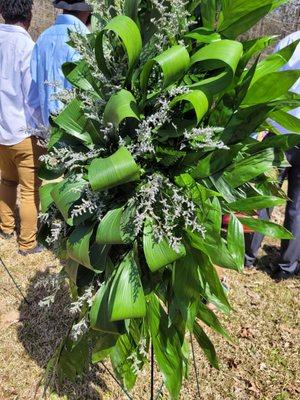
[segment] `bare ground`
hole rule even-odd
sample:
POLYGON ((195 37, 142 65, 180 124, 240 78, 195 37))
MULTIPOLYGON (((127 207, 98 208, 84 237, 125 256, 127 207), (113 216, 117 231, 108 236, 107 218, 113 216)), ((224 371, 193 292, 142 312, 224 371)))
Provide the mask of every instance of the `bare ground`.
MULTIPOLYGON (((240 274, 229 271, 226 274, 230 287, 230 300, 235 312, 227 316, 220 316, 234 339, 234 343, 228 343, 218 336, 211 334, 219 355, 221 367, 219 372, 210 367, 197 346, 196 357, 200 378, 201 400, 250 400, 254 399, 275 400, 300 399, 300 280, 296 279, 278 283, 274 282, 267 273, 269 264, 277 257, 279 243, 267 240, 261 253, 261 258, 257 269, 240 274)), ((62 290, 58 294, 58 301, 49 309, 42 309, 37 304, 47 294, 43 286, 36 287, 37 282, 50 274, 55 276, 59 270, 59 264, 49 252, 25 258, 18 256, 16 243, 14 239, 7 241, 0 239, 0 254, 22 288, 31 304, 29 306, 22 300, 0 265, 0 400, 22 400, 41 399, 43 391, 41 383, 47 361, 59 342, 60 336, 68 329, 69 320, 67 298, 62 290)), ((62 386, 57 385, 55 392, 46 396, 52 400, 127 399, 102 365, 101 365, 92 369, 87 377, 75 383, 67 383, 62 386)), ((131 394, 132 399, 149 399, 149 370, 141 375, 138 385, 131 394)), ((191 367, 189 380, 185 383, 181 398, 185 400, 199 399, 197 392, 195 374, 191 367)), ((282 220, 282 212, 276 211, 275 219, 282 220)), ((157 390, 161 385, 161 379, 157 373, 157 390)), ((168 399, 168 394, 164 393, 157 398, 168 399)))

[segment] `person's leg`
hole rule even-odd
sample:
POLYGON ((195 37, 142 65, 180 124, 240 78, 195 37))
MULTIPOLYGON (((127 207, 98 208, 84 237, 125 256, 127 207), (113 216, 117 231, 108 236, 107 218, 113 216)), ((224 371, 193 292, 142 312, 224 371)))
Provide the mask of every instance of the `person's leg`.
MULTIPOLYGON (((254 265, 258 255, 258 253, 264 239, 264 235, 256 232, 254 233, 249 233, 245 234, 245 251, 246 249, 245 258, 245 266, 247 267, 251 267, 254 265)), ((270 220, 273 209, 262 209, 264 210, 260 210, 258 215, 259 219, 268 221, 270 220)))
POLYGON ((0 231, 7 235, 13 234, 15 227, 15 220, 14 216, 16 204, 17 195, 18 177, 17 170, 13 162, 10 149, 10 146, 6 146, 0 145, 0 169, 1 173, 0 190, 0 231))
POLYGON ((300 258, 300 149, 296 148, 289 151, 291 167, 288 174, 288 196, 290 200, 287 203, 284 226, 293 233, 294 239, 292 240, 283 240, 281 246, 281 260, 279 266, 281 270, 292 275, 297 271, 300 258))
POLYGON ((38 176, 39 157, 44 152, 42 148, 37 145, 37 140, 34 138, 28 138, 19 144, 14 146, 14 158, 18 171, 20 187, 20 217, 21 223, 19 241, 19 246, 20 250, 25 252, 34 249, 37 245, 37 241, 36 237, 37 231, 37 226, 39 207, 39 189, 41 182, 38 176))

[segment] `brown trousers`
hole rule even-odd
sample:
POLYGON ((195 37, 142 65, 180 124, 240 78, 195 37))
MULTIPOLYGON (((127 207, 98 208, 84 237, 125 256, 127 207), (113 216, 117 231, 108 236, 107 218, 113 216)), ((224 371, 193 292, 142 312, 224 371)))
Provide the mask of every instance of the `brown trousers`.
POLYGON ((15 211, 17 199, 17 188, 20 184, 20 200, 19 204, 20 224, 19 246, 21 250, 26 251, 34 248, 37 244, 36 233, 37 235, 37 224, 39 208, 39 189, 41 182, 36 174, 40 163, 39 158, 44 152, 43 148, 38 146, 36 138, 30 137, 19 143, 12 146, 8 146, 0 145, 0 168, 1 172, 0 195, 0 228, 4 233, 9 234, 13 232, 15 228, 15 211))

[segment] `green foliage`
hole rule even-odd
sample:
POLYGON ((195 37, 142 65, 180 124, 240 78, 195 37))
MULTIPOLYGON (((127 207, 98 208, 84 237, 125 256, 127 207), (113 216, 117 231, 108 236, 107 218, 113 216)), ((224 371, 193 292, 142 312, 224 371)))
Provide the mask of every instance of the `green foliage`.
POLYGON ((59 182, 50 183, 41 188, 42 210, 46 215, 40 238, 68 260, 65 269, 79 298, 75 298, 81 309, 74 322, 87 321, 88 327, 79 340, 68 339, 59 348, 54 366, 62 378, 81 374, 88 359, 87 342, 92 348, 92 362, 96 363, 110 357, 115 372, 127 388, 133 388, 152 343, 157 364, 172 399, 178 399, 183 380, 187 373, 189 361, 189 345, 185 340, 187 331, 193 334, 212 366, 218 367, 217 355, 203 325, 230 339, 215 315, 206 305, 209 301, 225 312, 232 310, 214 265, 239 271, 243 269, 245 248, 243 225, 274 238, 291 238, 290 233, 274 223, 258 220, 255 213, 259 209, 283 204, 286 199, 270 179, 270 172, 278 167, 287 166, 284 151, 300 142, 299 122, 287 113, 299 102, 288 90, 300 75, 299 71, 278 71, 292 55, 295 44, 261 61, 252 59, 273 41, 272 36, 241 43, 237 37, 270 11, 285 1, 277 0, 175 1, 126 0, 122 2, 109 1, 106 8, 96 11, 93 22, 97 29, 86 38, 71 33, 71 43, 81 54, 83 60, 63 66, 65 77, 74 85, 73 95, 59 115, 52 118, 53 131, 41 173, 43 177, 62 178, 59 182), (269 117, 296 133, 292 135, 270 137, 261 143, 251 137, 252 133, 259 130, 269 117), (222 215, 230 215, 230 222, 227 230, 222 227, 222 215), (92 294, 88 300, 84 290, 89 290, 92 294))

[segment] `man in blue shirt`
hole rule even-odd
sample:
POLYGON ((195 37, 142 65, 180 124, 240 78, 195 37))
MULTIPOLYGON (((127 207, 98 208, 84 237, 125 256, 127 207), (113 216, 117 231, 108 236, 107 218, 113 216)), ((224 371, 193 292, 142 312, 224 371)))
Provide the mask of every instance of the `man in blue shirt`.
POLYGON ((55 24, 41 34, 34 48, 31 63, 31 71, 33 82, 30 95, 30 104, 33 106, 40 106, 42 114, 42 124, 49 127, 49 118, 50 114, 57 113, 61 107, 61 103, 54 98, 54 94, 63 89, 71 89, 71 85, 64 77, 61 66, 66 62, 70 62, 78 60, 78 55, 75 49, 68 45, 69 37, 69 31, 74 31, 83 34, 89 34, 87 26, 91 13, 91 6, 87 4, 84 0, 52 0, 55 8, 63 10, 63 13, 58 15, 55 24))

